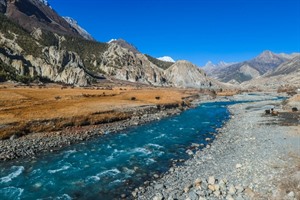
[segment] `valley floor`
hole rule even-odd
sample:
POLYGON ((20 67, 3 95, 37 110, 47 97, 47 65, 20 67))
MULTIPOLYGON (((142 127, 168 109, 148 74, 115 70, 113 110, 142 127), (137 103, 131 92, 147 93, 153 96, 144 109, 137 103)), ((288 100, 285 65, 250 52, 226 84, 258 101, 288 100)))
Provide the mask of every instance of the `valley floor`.
POLYGON ((142 200, 151 199, 155 200, 168 199, 190 200, 219 199, 287 199, 293 200, 300 199, 300 128, 299 113, 281 112, 278 116, 266 115, 263 111, 275 105, 275 110, 281 109, 282 105, 280 101, 261 101, 261 102, 238 104, 229 107, 232 114, 232 118, 224 127, 220 129, 216 139, 208 146, 205 149, 196 151, 182 166, 174 166, 164 175, 151 183, 137 189, 131 193, 137 199, 142 200), (291 120, 285 116, 296 117, 295 124, 286 123, 291 120), (283 126, 287 124, 294 126, 283 126))
MULTIPOLYGON (((81 88, 63 87, 58 85, 28 86, 22 86, 14 84, 5 84, 0 86, 0 160, 10 160, 23 157, 34 157, 39 153, 58 150, 62 147, 110 132, 114 132, 132 126, 144 123, 177 113, 189 106, 192 100, 199 97, 199 90, 187 90, 172 88, 157 88, 140 85, 130 85, 122 86, 110 85, 99 87, 81 88)), ((202 92, 201 96, 208 97, 202 92)))

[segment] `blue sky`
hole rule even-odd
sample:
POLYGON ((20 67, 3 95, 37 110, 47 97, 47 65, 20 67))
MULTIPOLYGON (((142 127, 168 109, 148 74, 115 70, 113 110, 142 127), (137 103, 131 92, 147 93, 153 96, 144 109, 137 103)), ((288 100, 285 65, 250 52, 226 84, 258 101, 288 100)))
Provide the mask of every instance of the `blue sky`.
POLYGON ((264 50, 270 50, 277 53, 282 52, 300 52, 300 0, 125 0, 90 0, 86 1, 80 0, 47 0, 50 4, 60 15, 72 17, 98 41, 105 42, 113 38, 122 38, 135 45, 142 53, 146 53, 156 57, 167 55, 172 57, 176 60, 181 59, 188 60, 200 66, 204 65, 209 60, 216 62, 223 61, 230 62, 247 60, 259 54, 264 50))

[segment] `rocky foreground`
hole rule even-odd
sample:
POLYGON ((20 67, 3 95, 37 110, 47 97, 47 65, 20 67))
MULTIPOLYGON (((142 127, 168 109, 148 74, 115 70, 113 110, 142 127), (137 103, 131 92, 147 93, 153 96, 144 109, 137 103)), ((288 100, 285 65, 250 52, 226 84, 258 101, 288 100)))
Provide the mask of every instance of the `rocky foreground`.
POLYGON ((264 102, 247 103, 230 106, 230 110, 232 114, 231 120, 224 127, 220 129, 216 139, 213 143, 202 150, 197 151, 194 155, 181 166, 174 166, 164 175, 159 179, 151 183, 145 182, 145 186, 137 189, 131 193, 135 199, 144 200, 182 199, 187 200, 224 199, 289 199, 293 200, 300 199, 300 130, 299 126, 281 126, 286 121, 278 116, 265 115, 263 111, 275 105, 275 109, 280 109, 281 105, 279 101, 262 101, 264 102))

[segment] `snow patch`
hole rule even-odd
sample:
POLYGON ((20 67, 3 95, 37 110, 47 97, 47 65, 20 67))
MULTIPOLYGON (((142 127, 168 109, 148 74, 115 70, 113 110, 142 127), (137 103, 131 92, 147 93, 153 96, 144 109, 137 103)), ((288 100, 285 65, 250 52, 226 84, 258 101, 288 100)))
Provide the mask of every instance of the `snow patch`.
POLYGON ((117 39, 112 39, 107 42, 107 43, 111 43, 115 41, 117 41, 117 39))
POLYGON ((174 64, 175 60, 169 56, 162 56, 164 57, 160 57, 156 59, 167 62, 173 62, 174 64))

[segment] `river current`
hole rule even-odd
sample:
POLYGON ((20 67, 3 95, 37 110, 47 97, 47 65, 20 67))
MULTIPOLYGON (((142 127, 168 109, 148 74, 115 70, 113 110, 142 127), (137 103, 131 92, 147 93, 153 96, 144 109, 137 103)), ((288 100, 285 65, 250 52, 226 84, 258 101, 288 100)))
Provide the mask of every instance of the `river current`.
POLYGON ((189 157, 186 150, 194 143, 207 145, 206 138, 214 139, 214 134, 229 118, 229 112, 227 106, 235 102, 216 102, 214 103, 204 103, 195 108, 183 112, 179 115, 166 118, 159 121, 155 121, 141 126, 135 127, 113 134, 107 134, 102 137, 68 147, 58 152, 51 153, 41 156, 36 160, 26 159, 4 163, 0 163, 0 199, 4 200, 9 199, 104 199, 118 199, 121 194, 129 194, 136 187, 140 186, 144 181, 149 180, 156 174, 160 174, 166 172, 171 167, 173 159, 188 159, 189 157))

